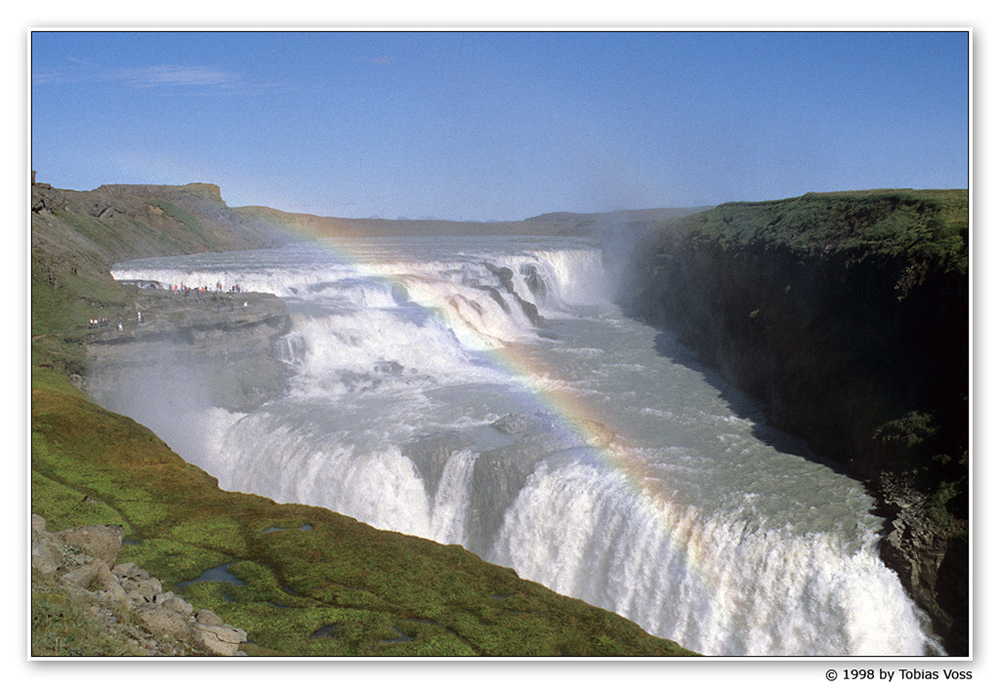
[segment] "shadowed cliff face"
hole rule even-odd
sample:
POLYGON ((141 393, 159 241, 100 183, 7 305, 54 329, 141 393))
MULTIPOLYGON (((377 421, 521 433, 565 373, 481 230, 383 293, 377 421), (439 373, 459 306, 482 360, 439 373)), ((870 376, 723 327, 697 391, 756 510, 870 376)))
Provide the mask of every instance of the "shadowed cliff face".
POLYGON ((805 438, 816 452, 846 465, 847 471, 869 483, 888 521, 883 554, 918 603, 931 615, 951 654, 968 653, 968 363, 967 195, 962 192, 872 192, 865 194, 816 195, 765 204, 728 204, 668 227, 636 250, 631 282, 625 286, 624 304, 636 316, 674 331, 732 383, 765 402, 769 423, 805 438), (963 200, 966 226, 960 226, 963 200))

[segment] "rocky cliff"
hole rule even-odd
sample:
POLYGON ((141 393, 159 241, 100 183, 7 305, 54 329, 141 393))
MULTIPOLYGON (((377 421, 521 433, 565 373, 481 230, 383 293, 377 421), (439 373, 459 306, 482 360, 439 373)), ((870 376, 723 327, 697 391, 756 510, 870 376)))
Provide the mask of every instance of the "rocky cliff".
POLYGON ((89 324, 93 318, 113 323, 133 323, 140 308, 133 290, 125 289, 111 278, 109 266, 118 261, 146 256, 260 248, 278 245, 290 240, 286 230, 259 219, 241 217, 223 202, 217 186, 206 184, 175 186, 104 186, 90 193, 56 189, 44 183, 32 184, 31 217, 31 319, 33 364, 57 368, 79 382, 85 373, 83 339, 94 340, 89 324))
POLYGON ((624 287, 622 301, 635 316, 673 331, 736 386, 764 401, 769 423, 807 439, 816 453, 842 463, 845 471, 867 482, 888 522, 883 555, 919 605, 929 613, 950 654, 968 653, 968 541, 969 351, 968 196, 966 191, 889 190, 816 195, 765 203, 730 203, 668 224, 643 239, 634 254, 630 281, 624 287))
POLYGON ((252 214, 245 214, 227 206, 217 185, 197 183, 177 186, 161 185, 106 185, 92 191, 58 190, 45 183, 32 184, 32 249, 48 255, 61 255, 79 260, 79 253, 97 254, 106 264, 143 256, 191 253, 213 250, 237 250, 279 245, 290 239, 283 227, 252 214), (66 224, 73 231, 65 232, 66 224))
POLYGON ((88 328, 82 339, 87 355, 85 387, 91 396, 107 407, 105 400, 127 388, 165 401, 171 394, 172 382, 182 377, 199 380, 204 404, 234 411, 248 411, 284 391, 292 370, 279 359, 276 342, 291 330, 291 320, 284 302, 272 295, 254 293, 180 292, 154 288, 125 287, 134 309, 126 320, 88 328))

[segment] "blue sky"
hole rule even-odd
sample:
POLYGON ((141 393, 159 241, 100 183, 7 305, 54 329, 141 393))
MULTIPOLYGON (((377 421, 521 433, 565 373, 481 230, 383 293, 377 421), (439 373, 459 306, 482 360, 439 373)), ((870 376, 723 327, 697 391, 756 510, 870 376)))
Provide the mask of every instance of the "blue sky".
POLYGON ((41 181, 80 191, 108 183, 217 183, 229 206, 259 205, 329 216, 490 220, 519 219, 551 211, 594 212, 630 208, 709 205, 727 201, 786 198, 807 192, 886 187, 961 188, 968 187, 968 35, 963 32, 633 32, 594 31, 328 32, 33 32, 31 36, 31 165, 41 181))

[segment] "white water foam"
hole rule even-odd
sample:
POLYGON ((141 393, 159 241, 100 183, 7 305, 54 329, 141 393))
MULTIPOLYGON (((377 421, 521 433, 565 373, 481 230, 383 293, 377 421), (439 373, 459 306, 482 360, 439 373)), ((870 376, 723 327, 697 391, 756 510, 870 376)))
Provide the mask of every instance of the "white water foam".
POLYGON ((763 529, 725 514, 703 515, 694 507, 679 508, 666 502, 653 503, 648 495, 634 495, 623 477, 576 461, 558 467, 545 465, 537 469, 509 511, 490 558, 552 588, 629 617, 655 634, 681 640, 685 646, 712 656, 776 655, 781 656, 829 655, 920 656, 928 649, 918 613, 900 591, 898 579, 878 560, 874 540, 855 550, 830 533, 805 535, 763 529), (886 619, 892 619, 892 633, 885 632, 886 619))

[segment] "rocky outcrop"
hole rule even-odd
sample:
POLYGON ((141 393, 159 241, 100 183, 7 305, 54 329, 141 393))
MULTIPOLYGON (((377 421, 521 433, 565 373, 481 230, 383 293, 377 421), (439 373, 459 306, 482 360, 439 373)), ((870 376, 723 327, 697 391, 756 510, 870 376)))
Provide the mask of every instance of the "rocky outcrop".
POLYGON ((134 315, 127 320, 94 327, 83 336, 88 357, 86 389, 94 398, 105 401, 124 390, 134 390, 139 394, 144 387, 150 395, 167 389, 182 376, 199 382, 200 393, 208 404, 237 411, 249 410, 284 391, 291 370, 278 357, 276 340, 291 330, 291 320, 284 302, 271 294, 249 293, 233 294, 212 292, 183 294, 163 289, 130 288, 134 315))
POLYGON ((639 246, 632 265, 632 279, 623 291, 623 305, 636 317, 675 332, 705 363, 721 371, 727 381, 764 402, 768 423, 806 439, 817 454, 841 463, 850 474, 866 482, 887 522, 882 554, 917 603, 929 614, 950 655, 968 653, 968 372, 969 292, 966 239, 968 230, 967 194, 957 192, 884 191, 810 195, 784 201, 725 205, 667 226, 639 246))
POLYGON ((57 189, 48 184, 33 182, 31 187, 32 251, 46 260, 61 258, 79 262, 81 255, 109 265, 120 261, 144 256, 194 253, 215 250, 242 250, 278 246, 290 240, 286 229, 262 218, 244 215, 226 205, 217 185, 199 183, 176 186, 166 185, 106 185, 92 191, 57 189))
POLYGON ((196 612, 192 605, 170 591, 164 591, 162 583, 132 562, 116 563, 125 531, 121 526, 93 525, 49 533, 43 518, 33 513, 31 525, 31 563, 44 579, 67 590, 69 595, 87 598, 92 615, 116 620, 139 618, 149 633, 162 639, 135 646, 138 654, 173 654, 190 652, 222 656, 245 655, 239 648, 247 639, 246 632, 227 624, 213 612, 203 609, 196 612))
POLYGON ((64 194, 50 185, 42 183, 36 183, 33 181, 31 188, 31 212, 39 214, 51 214, 65 207, 67 202, 64 194))
POLYGON ((611 440, 611 433, 598 423, 581 419, 575 419, 575 425, 586 432, 571 433, 550 414, 521 412, 503 416, 492 424, 493 429, 510 438, 507 444, 479 453, 474 467, 472 480, 475 487, 470 496, 468 534, 469 549, 487 554, 489 543, 493 541, 503 522, 503 517, 519 494, 538 463, 561 452, 586 446, 607 447, 611 440))
POLYGON ((461 432, 448 432, 420 438, 406 444, 403 449, 405 455, 413 462, 431 499, 435 497, 446 465, 458 451, 471 447, 478 447, 474 461, 466 527, 465 547, 481 556, 487 556, 508 511, 539 463, 566 451, 586 447, 606 448, 613 439, 612 432, 598 422, 580 418, 572 420, 575 431, 571 432, 551 414, 536 412, 518 412, 505 415, 488 425, 461 432))

